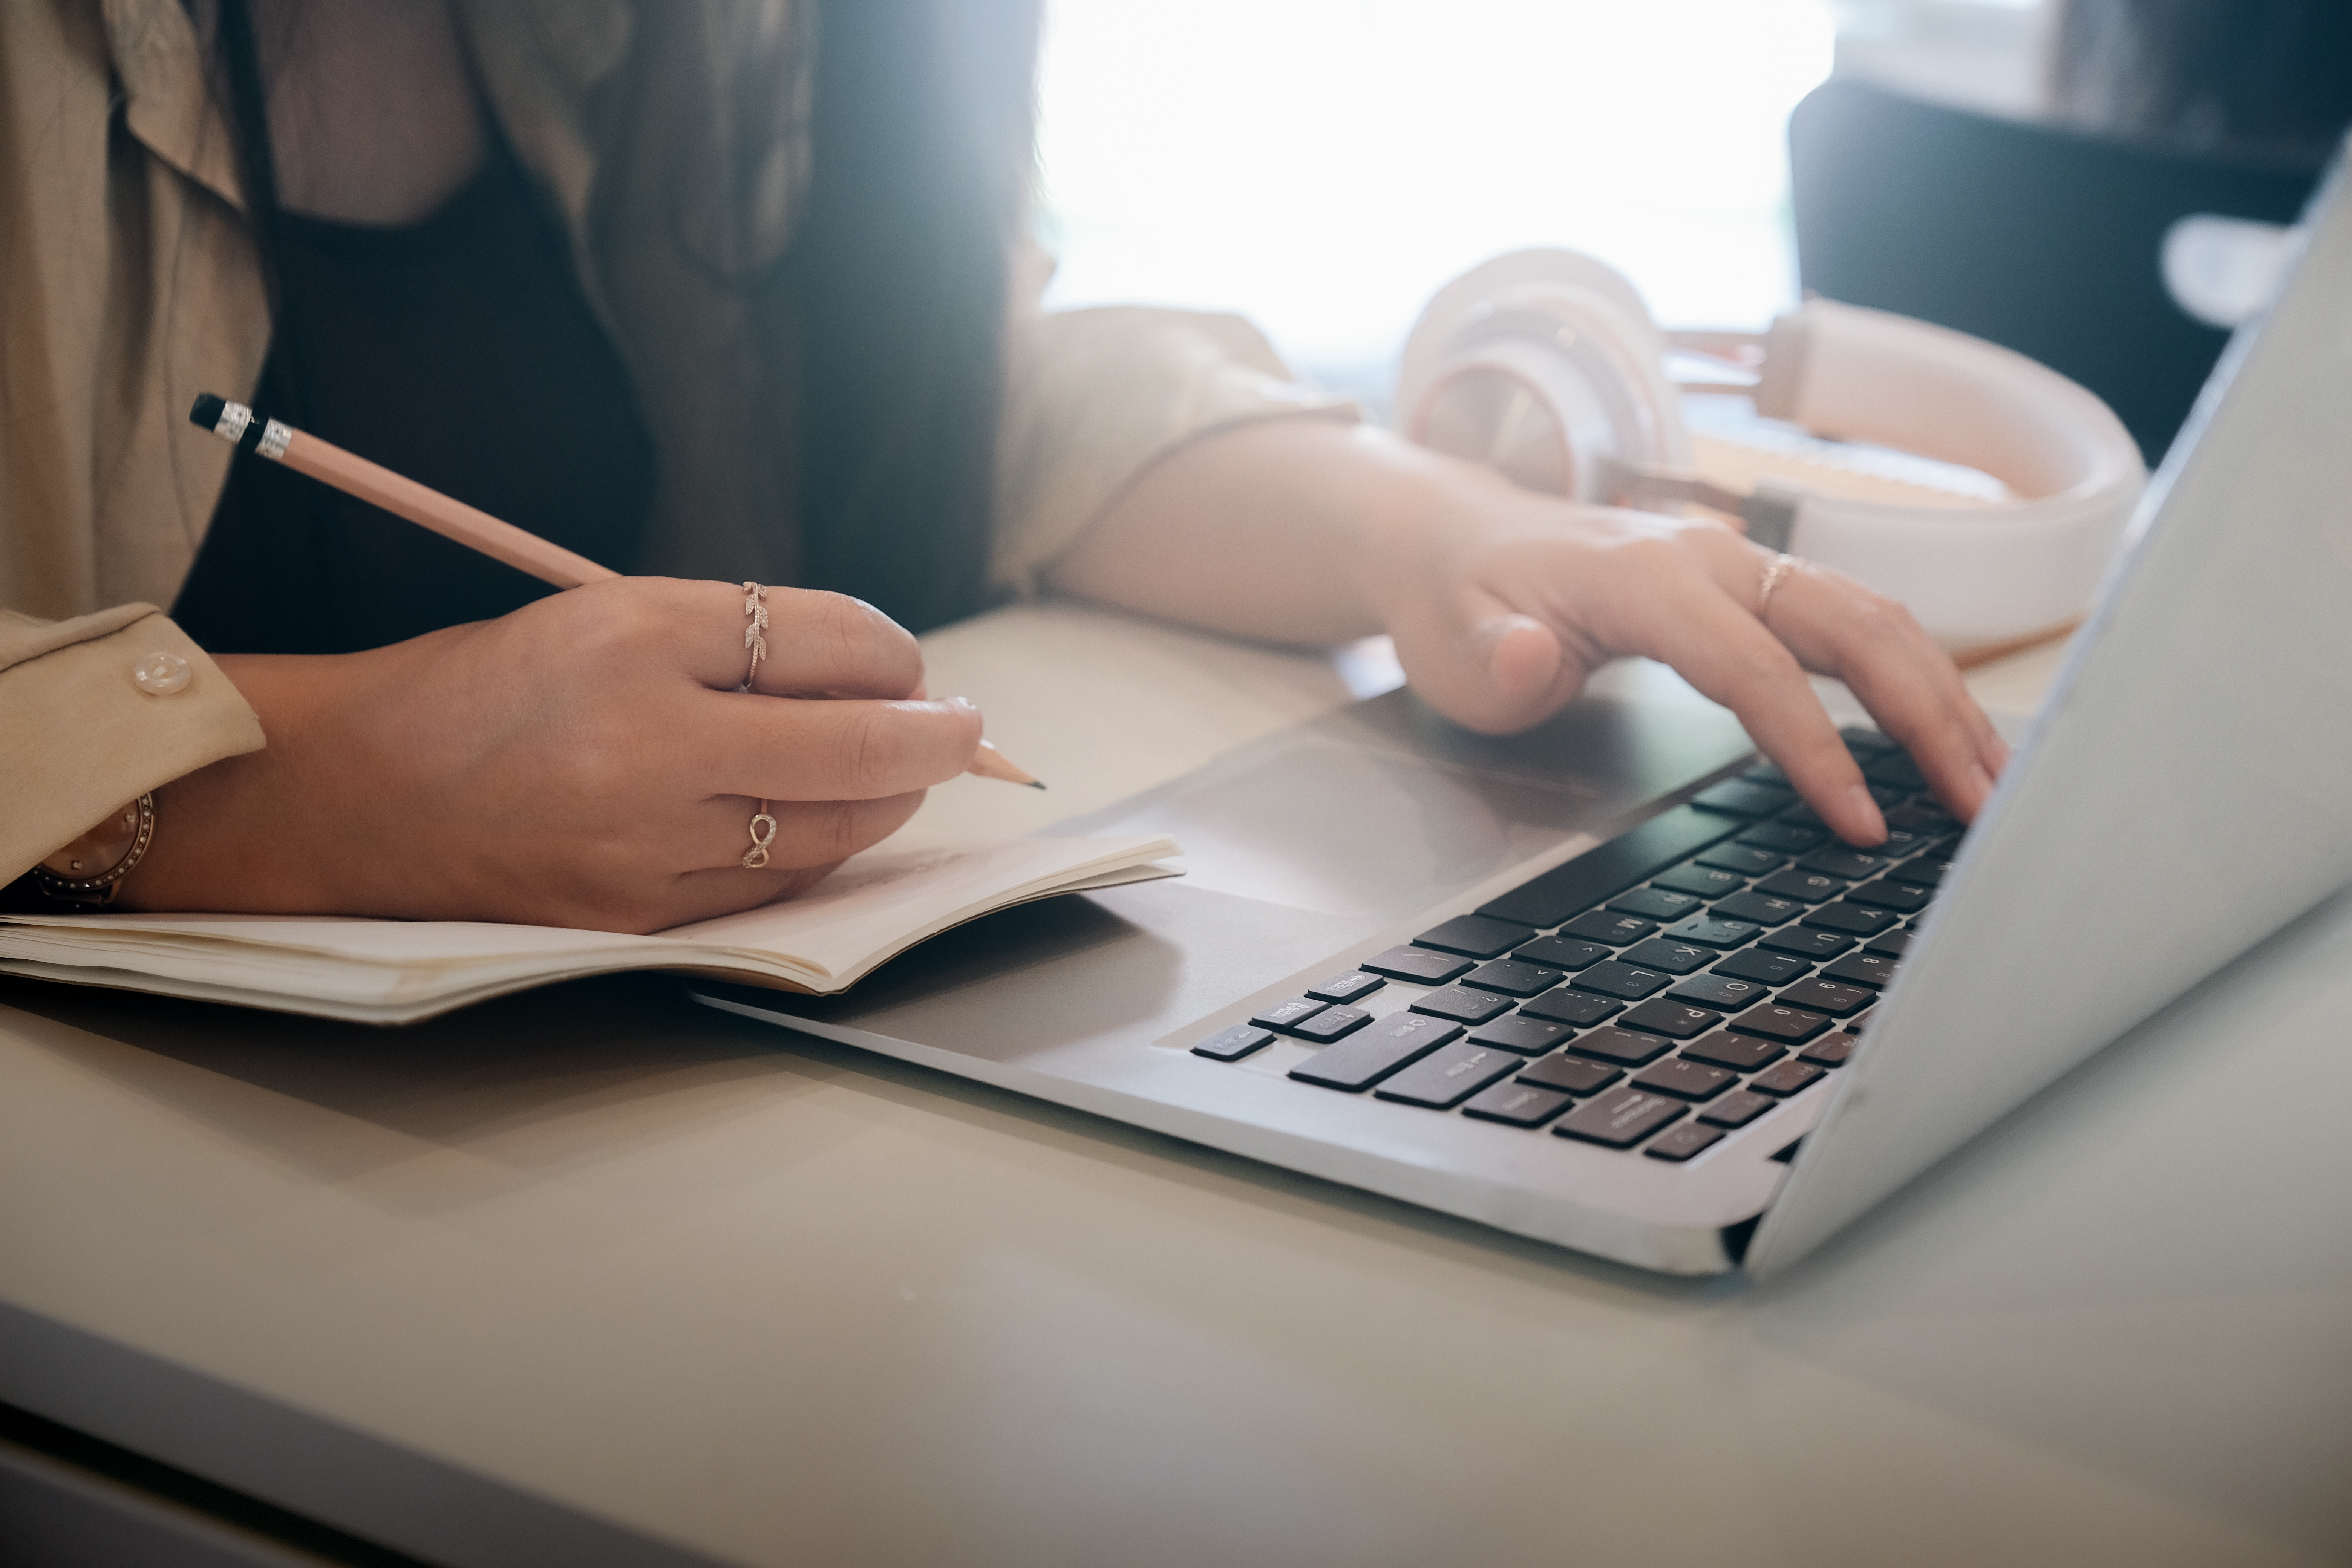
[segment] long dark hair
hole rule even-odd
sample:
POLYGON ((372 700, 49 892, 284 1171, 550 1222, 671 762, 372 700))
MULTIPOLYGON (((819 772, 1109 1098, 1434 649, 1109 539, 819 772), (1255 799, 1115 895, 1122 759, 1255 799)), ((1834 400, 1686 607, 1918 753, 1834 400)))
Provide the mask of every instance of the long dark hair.
MULTIPOLYGON (((815 56, 806 190, 784 254, 741 279, 766 382, 761 403, 784 426, 772 462, 799 513, 776 524, 799 531, 799 583, 866 598, 918 631, 985 607, 992 488, 1012 258, 1025 214, 1033 156, 1039 0, 801 0, 814 6, 815 56)), ((279 311, 273 241, 280 206, 267 120, 268 93, 250 0, 218 0, 212 66, 226 107, 274 318, 279 311)))
POLYGON ((2352 8, 2339 0, 2059 0, 2049 67, 2049 95, 2058 117, 2097 132, 2169 142, 2202 150, 2322 160, 2352 120, 2352 8))

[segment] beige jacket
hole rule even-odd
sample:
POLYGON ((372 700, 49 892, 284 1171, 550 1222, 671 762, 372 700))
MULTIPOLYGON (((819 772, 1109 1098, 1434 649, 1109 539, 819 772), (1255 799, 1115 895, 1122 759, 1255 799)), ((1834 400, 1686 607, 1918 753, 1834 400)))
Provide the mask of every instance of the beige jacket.
MULTIPOLYGON (((180 0, 7 0, 0 5, 0 883, 14 878, 129 798, 212 761, 262 746, 260 725, 226 678, 153 605, 171 604, 193 562, 226 477, 231 449, 185 419, 196 394, 250 395, 267 353, 270 328, 225 122, 206 92, 198 37, 180 0), (148 698, 131 683, 132 665, 160 648, 191 658, 196 676, 179 694, 148 698)), ((638 384, 664 475, 653 524, 654 557, 672 574, 738 579, 766 520, 740 455, 761 437, 744 414, 740 305, 675 222, 679 140, 644 129, 695 120, 673 109, 714 97, 712 37, 746 24, 744 0, 664 0, 703 27, 638 28, 627 0, 460 0, 459 8, 493 112, 567 227, 584 285, 638 384), (664 107, 623 122, 609 106, 633 98, 664 107), (626 70, 638 91, 598 93, 626 70)), ((1341 406, 1294 384, 1262 336, 1236 318, 1128 309, 1045 315, 1022 306, 1009 334, 992 579, 1023 592, 1145 465, 1202 431, 1273 414, 1341 406)), ((778 248, 788 238, 789 200, 749 242, 778 248)), ((791 7, 762 0, 761 26, 791 7)), ((805 169, 804 142, 785 162, 805 169)))

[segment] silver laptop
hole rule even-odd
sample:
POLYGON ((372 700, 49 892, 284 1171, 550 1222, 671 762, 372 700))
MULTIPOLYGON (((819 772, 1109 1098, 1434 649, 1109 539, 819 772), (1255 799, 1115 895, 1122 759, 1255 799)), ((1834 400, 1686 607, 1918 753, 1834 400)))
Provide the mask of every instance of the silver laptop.
POLYGON ((1848 734, 1900 837, 1869 856, 1831 842, 1722 710, 1619 677, 1533 733, 1498 742, 1454 730, 1399 691, 1270 739, 1061 831, 1169 831, 1189 850, 1189 878, 1073 897, 1004 913, 926 944, 835 999, 703 984, 711 1005, 1640 1267, 1685 1274, 1782 1268, 2169 1000, 2352 879, 2352 222, 2341 162, 2313 205, 2305 248, 2267 318, 2240 331, 2143 502, 2137 535, 1991 802, 1966 836, 1921 793, 1908 760, 1865 731, 1848 734))

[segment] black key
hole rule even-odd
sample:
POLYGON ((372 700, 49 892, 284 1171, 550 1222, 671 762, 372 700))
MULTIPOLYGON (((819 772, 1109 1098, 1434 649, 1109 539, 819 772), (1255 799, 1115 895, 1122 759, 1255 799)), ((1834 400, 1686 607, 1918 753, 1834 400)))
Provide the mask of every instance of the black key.
POLYGON ((1850 752, 1855 754, 1858 760, 1872 760, 1887 752, 1900 752, 1899 744, 1876 730, 1857 726, 1849 726, 1840 730, 1839 734, 1850 752))
POLYGON ((1655 1063, 1634 1077, 1629 1086, 1694 1101, 1704 1101, 1718 1094, 1738 1082, 1738 1075, 1721 1068, 1677 1058, 1670 1058, 1655 1063))
POLYGON ((1742 1127, 1772 1109, 1777 1102, 1769 1097, 1740 1089, 1727 1095, 1699 1112, 1699 1121, 1728 1128, 1742 1127))
POLYGON ((1517 1015, 1494 1020, 1474 1031, 1469 1037, 1472 1043, 1496 1047, 1528 1056, 1540 1055, 1570 1037, 1574 1032, 1569 1026, 1517 1015))
POLYGON ((1531 1128, 1541 1125, 1574 1102, 1567 1094, 1519 1083, 1496 1085, 1466 1102, 1461 1109, 1465 1116, 1516 1126, 1531 1128))
POLYGON ((1939 837, 1914 829, 1890 828, 1886 838, 1878 845, 1872 847, 1870 852, 1890 860, 1899 859, 1906 856, 1921 854, 1932 847, 1940 847, 1941 841, 1939 837))
POLYGON ((1386 983, 1378 976, 1362 971, 1348 971, 1329 977, 1307 988, 1305 994, 1308 997, 1336 1004, 1352 1003, 1379 989, 1386 983))
POLYGON ((1801 801, 1780 813, 1774 820, 1826 832, 1826 825, 1811 805, 1801 801))
POLYGON ((1749 1089, 1783 1099, 1799 1092, 1825 1076, 1826 1068, 1791 1058, 1780 1063, 1749 1079, 1749 1089))
POLYGON ((1906 930, 1897 930, 1883 933, 1867 943, 1864 951, 1874 954, 1898 959, 1904 956, 1911 941, 1912 933, 1906 930))
POLYGON ((1851 889, 1846 897, 1852 902, 1906 914, 1915 913, 1925 908, 1934 896, 1933 888, 1905 884, 1885 879, 1862 884, 1851 889))
POLYGON ((1629 1067, 1641 1067, 1670 1049, 1671 1041, 1652 1035, 1641 1034, 1609 1026, 1580 1037, 1568 1047, 1573 1053, 1629 1067))
POLYGON ((1907 802, 1910 792, 1880 784, 1871 783, 1865 784, 1866 791, 1882 810, 1882 817, 1885 810, 1907 802))
POLYGON ((1769 1065, 1786 1054, 1785 1047, 1769 1040, 1717 1031, 1682 1048, 1681 1056, 1738 1072, 1750 1072, 1769 1065))
POLYGON ((1629 1009, 1618 1022, 1617 1027, 1663 1035, 1677 1039, 1691 1038, 1722 1021, 1722 1014, 1656 998, 1629 1009))
POLYGON ((1572 983, 1573 988, 1591 991, 1627 1001, 1638 1001, 1668 985, 1672 977, 1661 972, 1644 969, 1619 961, 1611 961, 1594 966, 1579 974, 1572 983))
POLYGON ((1789 787, 1789 782, 1784 770, 1777 763, 1768 761, 1760 761, 1741 771, 1738 777, 1747 782, 1789 787))
POLYGON ((1567 972, 1578 971, 1613 955, 1610 947, 1595 942, 1555 936, 1539 938, 1515 950, 1513 957, 1526 963, 1543 965, 1567 972))
POLYGON ((1287 1074, 1296 1080, 1349 1092, 1358 1092, 1462 1035, 1459 1026, 1433 1017, 1409 1013, 1390 1016, 1339 1043, 1324 1047, 1287 1074))
POLYGON ((1586 1102, 1552 1125, 1553 1134, 1622 1149, 1630 1148, 1655 1131, 1686 1114, 1688 1109, 1678 1100, 1626 1087, 1586 1102))
POLYGON ((1909 756, 1898 751, 1883 755, 1864 766, 1864 776, 1871 782, 1907 792, 1916 792, 1927 787, 1925 776, 1909 756))
POLYGON ((1711 912, 1718 917, 1749 922, 1761 927, 1780 924, 1801 915, 1805 906, 1801 901, 1750 890, 1738 893, 1718 901, 1712 908, 1711 912))
POLYGON ((1508 998, 1483 991, 1474 991, 1458 984, 1432 991, 1412 1004, 1411 1011, 1473 1025, 1479 1025, 1511 1010, 1512 1004, 1508 998))
POLYGON ((1371 1021, 1372 1015, 1361 1009, 1342 1005, 1333 1005, 1292 1026, 1290 1032, 1301 1038, 1317 1043, 1327 1043, 1340 1038, 1371 1021))
POLYGON ((1797 862, 1797 869, 1814 872, 1852 881, 1867 878, 1884 868, 1885 861, 1876 856, 1837 845, 1820 849, 1803 857, 1797 862))
POLYGON ((1769 987, 1757 982, 1711 973, 1687 978, 1677 984, 1665 994, 1668 998, 1699 1005, 1737 1012, 1769 995, 1769 987))
POLYGON ((1544 873, 1479 909, 1480 915, 1549 929, 1680 862, 1738 828, 1738 821, 1684 807, 1671 810, 1544 873))
POLYGON ((1688 804, 1701 810, 1747 817, 1766 817, 1786 806, 1794 797, 1794 792, 1785 787, 1734 780, 1714 785, 1694 796, 1688 804))
POLYGON ((1675 1126, 1650 1142, 1643 1152, 1647 1157, 1675 1163, 1685 1162, 1720 1141, 1724 1134, 1718 1130, 1693 1121, 1675 1126))
POLYGON ((1541 1087, 1579 1097, 1593 1094, 1617 1081, 1623 1075, 1619 1068, 1567 1056, 1546 1057, 1518 1075, 1516 1082, 1541 1087))
POLYGON ((1686 974, 1718 956, 1713 950, 1672 942, 1661 937, 1649 939, 1628 949, 1624 956, 1626 962, 1646 967, 1663 970, 1673 974, 1686 974))
POLYGON ((1822 974, 1826 979, 1879 989, 1891 982, 1896 966, 1895 959, 1865 951, 1848 954, 1824 968, 1822 974))
POLYGON ((1786 857, 1759 848, 1735 845, 1724 845, 1709 850, 1696 858, 1697 865, 1728 870, 1748 877, 1760 876, 1785 863, 1786 857))
POLYGON ((1735 843, 1788 854, 1803 852, 1820 845, 1827 836, 1822 830, 1788 823, 1773 822, 1757 825, 1736 836, 1735 843))
POLYGON ((1957 834, 1962 829, 1958 821, 1930 800, 1923 799, 1888 810, 1884 816, 1889 829, 1901 828, 1933 835, 1957 834))
POLYGON ((1829 1028, 1830 1018, 1817 1013, 1769 1004, 1754 1007, 1733 1020, 1729 1026, 1732 1031, 1763 1037, 1789 1046, 1801 1045, 1829 1028))
POLYGON ((1757 944, 1760 948, 1818 962, 1837 956, 1853 945, 1853 939, 1833 931, 1789 927, 1767 935, 1757 944))
POLYGON ((1581 1027, 1591 1026, 1622 1010, 1623 1003, 1595 994, 1560 988, 1524 1004, 1519 1014, 1581 1027))
POLYGON ((1620 946, 1640 941, 1654 933, 1658 928, 1657 922, 1632 916, 1596 910, 1588 912, 1567 923, 1561 930, 1562 936, 1620 946))
POLYGON ((1799 1054, 1801 1061, 1832 1068, 1843 1065, 1850 1058, 1858 1041, 1854 1036, 1841 1032, 1814 1042, 1799 1054))
POLYGON ((1745 886, 1746 878, 1734 872, 1694 864, 1675 868, 1653 879, 1653 886, 1694 894, 1704 900, 1710 900, 1738 891, 1745 886))
POLYGON ((1839 984, 1819 976, 1801 981, 1783 990, 1777 999, 1782 1005, 1842 1018, 1851 1016, 1877 1000, 1874 991, 1861 987, 1839 984))
POLYGON ((1282 1032, 1290 1032, 1295 1026, 1324 1009, 1327 1005, 1301 995, 1265 1005, 1248 1020, 1252 1025, 1282 1032))
POLYGON ((1427 984, 1438 984, 1448 982, 1473 967, 1471 961, 1426 949, 1399 945, 1363 962, 1361 968, 1379 974, 1427 984))
POLYGON ((1536 995, 1559 983, 1564 977, 1564 972, 1557 968, 1504 958, 1483 964, 1463 979, 1462 984, 1521 998, 1536 995))
POLYGON ((1375 1098, 1432 1109, 1449 1109, 1524 1065, 1524 1058, 1503 1048, 1460 1040, 1429 1054, 1382 1082, 1374 1091, 1375 1098))
POLYGON ((1758 948, 1738 952, 1713 967, 1712 973, 1757 982, 1769 986, 1776 986, 1805 974, 1813 966, 1802 959, 1784 953, 1767 952, 1758 948))
POLYGON ((1869 909, 1851 902, 1842 901, 1818 906, 1803 918, 1802 925, 1815 929, 1838 931, 1851 936, 1872 937, 1896 922, 1896 916, 1883 910, 1869 909))
POLYGON ((1415 945, 1481 959, 1494 958, 1529 940, 1536 932, 1528 926, 1474 914, 1454 917, 1414 938, 1415 945))
POLYGON ((1707 913, 1685 920, 1667 929, 1665 939, 1721 950, 1741 947, 1759 935, 1763 927, 1755 922, 1723 919, 1707 913))
POLYGON ((1806 872, 1791 868, 1757 882, 1751 890, 1759 894, 1807 903, 1820 902, 1841 896, 1848 884, 1843 879, 1816 872, 1806 872))
POLYGON ((1704 901, 1699 896, 1653 887, 1645 887, 1630 891, 1612 900, 1605 908, 1617 913, 1635 915, 1660 921, 1677 920, 1703 907, 1704 901))
POLYGON ((1272 1041, 1276 1037, 1268 1029, 1248 1025, 1234 1025, 1192 1047, 1192 1052, 1220 1061, 1234 1061, 1252 1054, 1272 1041))
POLYGON ((1954 862, 1939 853, 1930 853, 1917 858, 1893 868, 1885 874, 1888 880, 1924 888, 1938 888, 1954 862))

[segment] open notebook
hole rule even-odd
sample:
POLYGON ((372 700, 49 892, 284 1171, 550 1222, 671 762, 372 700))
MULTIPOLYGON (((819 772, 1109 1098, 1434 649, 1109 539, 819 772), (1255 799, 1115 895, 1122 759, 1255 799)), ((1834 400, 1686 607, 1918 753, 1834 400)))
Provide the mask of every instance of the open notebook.
POLYGON ((0 972, 374 1023, 411 1023, 488 997, 560 980, 630 969, 679 969, 792 991, 838 993, 893 956, 943 931, 998 910, 1051 896, 1179 874, 1165 859, 1181 853, 1172 838, 1022 839, 969 847, 895 848, 887 842, 854 858, 808 892, 785 902, 646 935, 491 923, 226 914, 0 915, 0 972))

